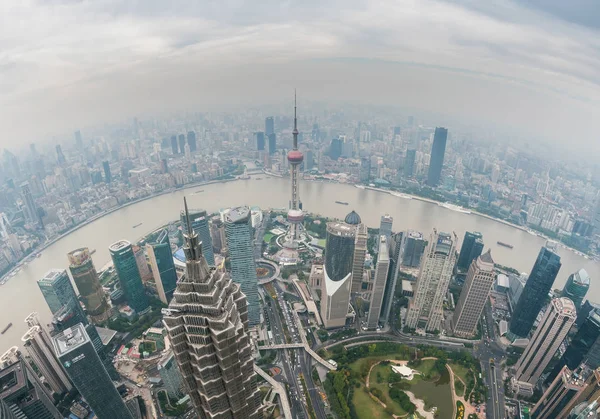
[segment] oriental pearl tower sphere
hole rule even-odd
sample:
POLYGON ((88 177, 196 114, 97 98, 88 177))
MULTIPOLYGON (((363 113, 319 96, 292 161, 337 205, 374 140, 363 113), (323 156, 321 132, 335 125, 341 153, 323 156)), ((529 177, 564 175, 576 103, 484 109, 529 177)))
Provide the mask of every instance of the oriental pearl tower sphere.
POLYGON ((298 150, 298 134, 296 108, 296 95, 295 93, 294 114, 293 145, 292 150, 288 153, 287 158, 290 165, 291 189, 291 199, 289 204, 289 208, 287 216, 289 224, 289 229, 286 246, 296 248, 300 237, 300 228, 304 219, 304 214, 302 210, 302 204, 299 198, 299 166, 303 161, 303 153, 298 150))

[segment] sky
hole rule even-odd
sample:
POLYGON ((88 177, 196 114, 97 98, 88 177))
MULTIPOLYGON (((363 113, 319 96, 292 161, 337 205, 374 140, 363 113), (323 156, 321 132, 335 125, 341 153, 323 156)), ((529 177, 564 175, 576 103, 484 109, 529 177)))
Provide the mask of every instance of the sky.
POLYGON ((435 0, 264 0, 257 2, 234 0, 181 1, 145 0, 3 0, 0 4, 0 147, 14 146, 15 141, 27 143, 91 125, 122 120, 138 115, 165 113, 178 110, 208 111, 222 107, 279 102, 291 96, 292 89, 297 87, 300 99, 385 104, 421 109, 500 126, 570 148, 600 151, 595 128, 600 109, 600 3, 595 0, 510 0, 505 1, 435 0))

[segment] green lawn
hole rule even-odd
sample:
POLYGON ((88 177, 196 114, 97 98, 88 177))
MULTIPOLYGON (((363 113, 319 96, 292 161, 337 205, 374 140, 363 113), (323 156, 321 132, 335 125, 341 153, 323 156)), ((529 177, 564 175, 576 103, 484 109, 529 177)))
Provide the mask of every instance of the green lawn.
POLYGON ((388 406, 392 408, 394 414, 402 416, 406 414, 406 411, 403 410, 400 405, 389 396, 389 375, 394 373, 391 370, 391 365, 378 365, 372 369, 370 380, 370 387, 379 389, 383 394, 385 398, 384 402, 388 406))
POLYGON ((270 243, 272 237, 274 237, 274 235, 270 233, 266 233, 263 238, 264 242, 269 243, 270 243))
POLYGON ((379 419, 389 419, 393 417, 385 412, 384 408, 370 397, 370 395, 365 392, 366 388, 361 385, 361 387, 354 389, 353 402, 358 418, 379 419))
POLYGON ((319 239, 318 241, 318 245, 323 248, 325 247, 326 243, 326 239, 319 239))
POLYGON ((420 371, 423 375, 427 375, 431 374, 432 377, 436 377, 438 375, 437 373, 432 371, 435 363, 436 361, 432 359, 428 360, 421 361, 421 362, 418 366, 414 366, 413 369, 420 371))
POLYGON ((455 376, 454 381, 455 391, 457 395, 457 396, 462 397, 464 396, 465 387, 463 383, 464 382, 461 382, 457 376, 455 376))
POLYGON ((450 363, 449 365, 456 376, 460 377, 466 384, 467 380, 467 377, 470 376, 472 377, 472 372, 468 369, 465 367, 459 364, 454 363, 450 363))

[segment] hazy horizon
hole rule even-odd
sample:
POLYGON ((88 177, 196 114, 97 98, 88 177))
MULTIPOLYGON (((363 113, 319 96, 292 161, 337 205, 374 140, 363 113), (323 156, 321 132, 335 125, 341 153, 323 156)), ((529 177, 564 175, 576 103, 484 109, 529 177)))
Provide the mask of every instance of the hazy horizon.
POLYGON ((14 145, 14 138, 27 143, 85 127, 124 120, 140 114, 167 114, 174 111, 208 111, 247 104, 283 103, 297 87, 305 101, 349 102, 417 109, 448 116, 478 126, 488 124, 569 148, 600 149, 594 140, 594 117, 600 109, 600 78, 595 70, 600 62, 598 6, 588 0, 570 2, 571 8, 564 8, 559 1, 525 1, 481 3, 469 1, 341 1, 298 3, 269 1, 256 5, 235 0, 204 6, 185 1, 167 5, 154 1, 126 3, 119 0, 94 2, 62 0, 20 2, 10 0, 0 5, 4 21, 0 33, 0 87, 4 93, 0 101, 0 119, 5 135, 0 146, 14 145))

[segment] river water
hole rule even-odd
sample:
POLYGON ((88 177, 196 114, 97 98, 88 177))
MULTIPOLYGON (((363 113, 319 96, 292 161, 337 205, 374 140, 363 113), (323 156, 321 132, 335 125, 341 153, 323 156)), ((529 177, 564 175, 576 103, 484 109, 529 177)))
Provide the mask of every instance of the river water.
MULTIPOLYGON (((198 186, 153 198, 121 209, 99 219, 77 230, 45 249, 40 258, 36 258, 0 288, 0 329, 10 322, 14 325, 0 339, 0 354, 13 345, 20 345, 20 339, 27 329, 24 319, 31 311, 37 311, 45 324, 52 318, 36 282, 51 268, 68 268, 67 253, 79 247, 87 247, 98 250, 93 257, 96 267, 100 268, 110 260, 108 245, 120 239, 135 241, 151 230, 178 218, 183 205, 183 196, 187 197, 189 206, 214 211, 231 206, 243 205, 258 206, 262 208, 282 208, 287 206, 290 194, 289 179, 262 176, 262 180, 238 180, 233 182, 198 186), (143 223, 134 230, 133 225, 143 223)), ((455 231, 461 240, 466 230, 482 232, 486 248, 492 248, 492 256, 497 263, 513 267, 524 272, 529 272, 541 247, 545 241, 541 238, 484 217, 456 212, 431 203, 401 198, 375 191, 356 188, 350 185, 313 182, 300 182, 300 196, 305 210, 326 216, 342 218, 354 208, 369 227, 378 227, 381 214, 388 213, 394 217, 393 231, 416 229, 427 235, 435 227, 441 231, 455 231), (497 245, 497 240, 514 245, 513 250, 497 245), (349 202, 347 206, 334 203, 336 201, 349 202)), ((600 303, 600 288, 594 279, 600 276, 599 264, 561 248, 559 252, 563 264, 554 287, 562 287, 569 274, 583 267, 587 270, 593 280, 587 297, 600 303)))

